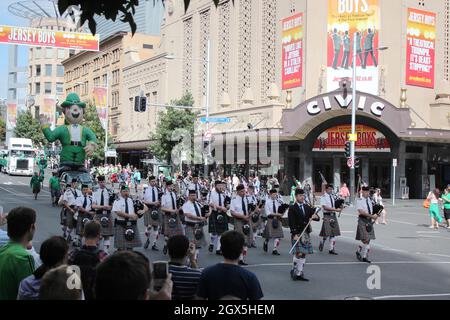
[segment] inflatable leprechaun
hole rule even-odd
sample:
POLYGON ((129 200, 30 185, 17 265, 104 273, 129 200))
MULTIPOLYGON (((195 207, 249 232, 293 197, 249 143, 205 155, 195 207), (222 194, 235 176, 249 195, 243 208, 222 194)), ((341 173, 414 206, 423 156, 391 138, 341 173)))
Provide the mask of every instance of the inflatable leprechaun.
POLYGON ((44 136, 49 142, 60 141, 62 148, 60 155, 60 173, 70 170, 79 171, 85 171, 84 167, 84 163, 86 156, 92 156, 97 146, 97 140, 93 131, 89 128, 82 125, 86 104, 80 101, 79 96, 75 93, 70 93, 61 105, 65 116, 66 124, 58 127, 54 130, 50 130, 50 122, 48 117, 44 115, 40 115, 40 121, 44 136))

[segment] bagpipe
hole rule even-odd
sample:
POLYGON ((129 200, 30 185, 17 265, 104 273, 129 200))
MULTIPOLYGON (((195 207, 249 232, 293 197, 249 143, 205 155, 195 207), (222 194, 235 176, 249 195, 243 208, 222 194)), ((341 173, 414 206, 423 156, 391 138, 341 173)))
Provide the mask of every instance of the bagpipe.
MULTIPOLYGON (((373 214, 377 215, 379 217, 384 209, 384 206, 383 206, 379 204, 374 204, 373 207, 373 214)), ((366 231, 370 233, 373 229, 373 224, 374 224, 376 220, 370 219, 370 222, 368 223, 366 223, 366 231)))

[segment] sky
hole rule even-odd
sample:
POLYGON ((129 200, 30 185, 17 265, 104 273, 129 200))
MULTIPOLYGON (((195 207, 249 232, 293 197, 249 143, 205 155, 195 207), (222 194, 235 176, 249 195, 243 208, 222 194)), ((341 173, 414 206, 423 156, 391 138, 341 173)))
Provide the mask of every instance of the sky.
MULTIPOLYGON (((0 98, 7 98, 7 92, 8 70, 8 56, 9 44, 0 44, 0 98)), ((28 20, 14 15, 8 11, 8 7, 10 4, 18 2, 18 0, 0 0, 0 11, 2 14, 1 23, 2 25, 23 26, 28 26, 28 20)), ((28 46, 19 46, 19 66, 26 66, 28 57, 28 46)))

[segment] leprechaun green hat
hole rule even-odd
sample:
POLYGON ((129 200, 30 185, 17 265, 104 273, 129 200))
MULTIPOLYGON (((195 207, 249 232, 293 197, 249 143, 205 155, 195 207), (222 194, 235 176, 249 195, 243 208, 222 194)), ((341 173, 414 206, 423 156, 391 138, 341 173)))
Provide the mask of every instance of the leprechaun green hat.
POLYGON ((61 105, 61 107, 69 107, 73 105, 77 105, 82 108, 84 108, 86 107, 86 103, 82 102, 79 97, 76 93, 69 93, 66 98, 64 102, 61 105))

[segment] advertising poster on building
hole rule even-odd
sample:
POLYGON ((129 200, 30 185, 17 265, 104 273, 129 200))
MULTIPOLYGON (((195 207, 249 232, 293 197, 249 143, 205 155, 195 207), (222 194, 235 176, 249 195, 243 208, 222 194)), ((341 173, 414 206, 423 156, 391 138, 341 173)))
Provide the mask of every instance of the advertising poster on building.
POLYGON ((89 33, 79 33, 35 28, 0 25, 0 43, 4 43, 24 45, 43 47, 49 47, 71 49, 76 49, 88 51, 99 51, 99 36, 98 34, 94 36, 89 33))
POLYGON ((55 112, 56 101, 54 98, 46 97, 45 96, 43 103, 42 109, 41 110, 41 114, 42 114, 48 117, 51 124, 51 127, 54 128, 55 124, 56 110, 55 112))
POLYGON ((303 13, 300 13, 282 20, 282 89, 284 90, 302 86, 303 42, 303 13))
POLYGON ((436 19, 436 13, 428 12, 411 8, 408 8, 407 35, 407 42, 406 49, 407 54, 406 61, 406 84, 409 85, 430 88, 434 88, 435 58, 436 19))
POLYGON ((97 113, 102 126, 104 130, 106 130, 107 124, 108 109, 107 104, 107 88, 103 87, 95 87, 93 91, 94 104, 96 107, 97 113))
MULTIPOLYGON (((313 151, 319 151, 336 152, 340 151, 344 152, 345 148, 345 144, 348 140, 351 132, 351 124, 347 125, 343 125, 332 127, 326 130, 319 135, 314 143, 313 151)), ((371 127, 364 125, 357 125, 356 128, 357 137, 356 146, 356 153, 361 152, 390 152, 390 144, 386 137, 379 131, 371 127)))
POLYGON ((17 115, 17 104, 15 103, 7 103, 7 128, 8 130, 12 130, 16 127, 17 115))
POLYGON ((327 51, 327 90, 332 91, 338 89, 340 80, 344 78, 352 78, 352 62, 354 39, 356 34, 356 60, 357 90, 378 95, 378 89, 379 76, 378 65, 378 49, 379 29, 380 21, 378 0, 362 0, 358 1, 338 0, 328 0, 328 28, 327 51))

